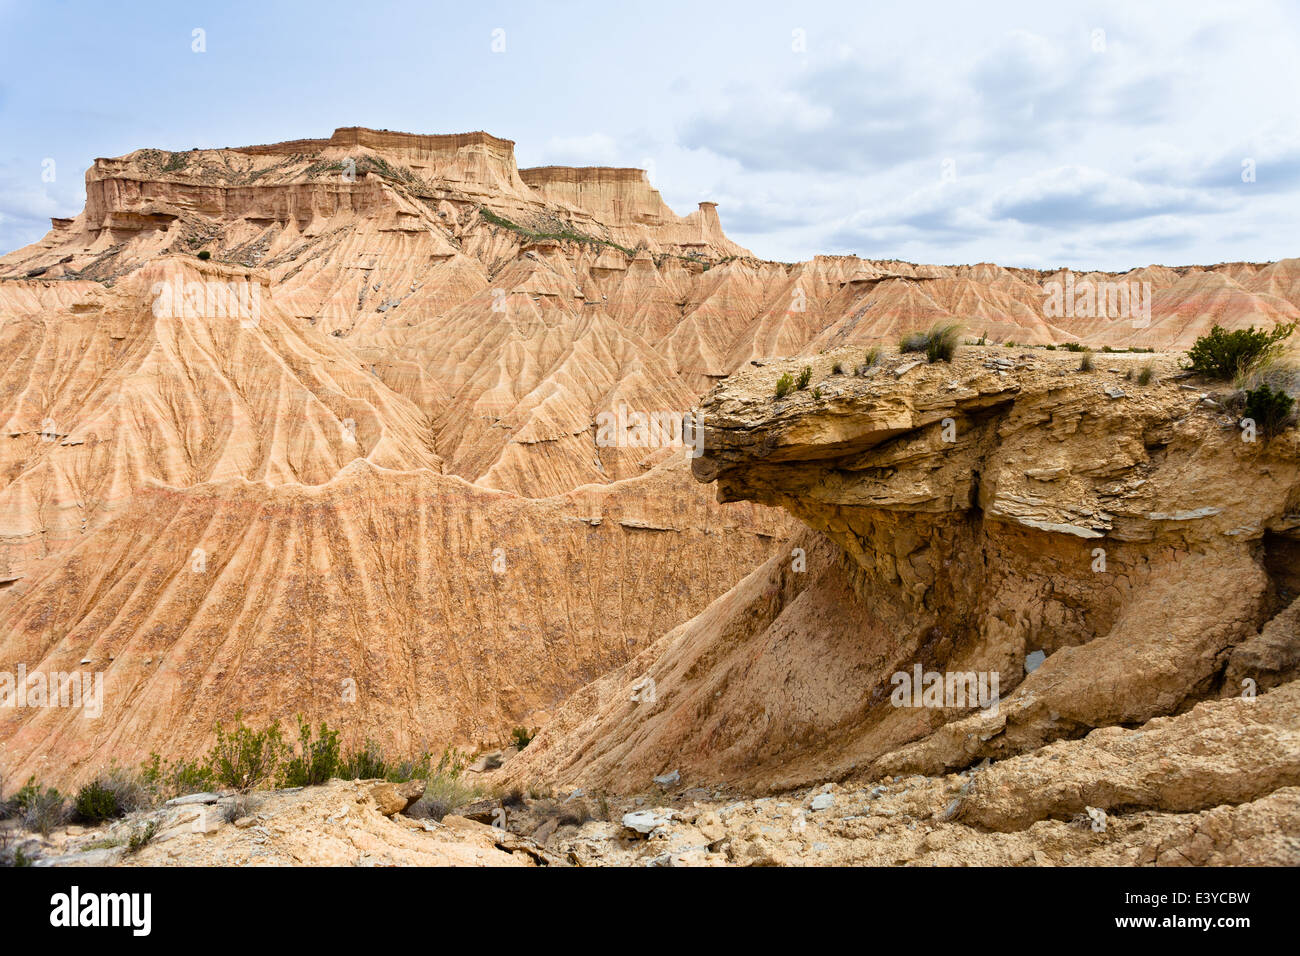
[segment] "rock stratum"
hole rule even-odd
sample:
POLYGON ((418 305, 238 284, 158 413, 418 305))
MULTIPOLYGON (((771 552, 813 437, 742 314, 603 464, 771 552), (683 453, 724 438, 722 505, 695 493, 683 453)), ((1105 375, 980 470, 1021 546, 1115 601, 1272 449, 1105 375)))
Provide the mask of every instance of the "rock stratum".
MULTIPOLYGON (((853 354, 830 352, 813 361, 813 388, 776 401, 774 382, 794 361, 741 373, 714 390, 702 404, 708 435, 694 475, 716 484, 720 500, 776 505, 808 528, 703 613, 566 702, 534 743, 503 771, 507 782, 542 777, 558 786, 630 792, 670 775, 677 789, 793 792, 830 780, 857 803, 862 837, 897 823, 872 785, 934 795, 909 811, 906 861, 1003 863, 1034 860, 1029 827, 1049 819, 1069 824, 1089 811, 1110 817, 1107 851, 1089 862, 1300 862, 1295 786, 1300 785, 1300 630, 1300 470, 1294 429, 1266 442, 1246 442, 1233 415, 1169 360, 1131 354, 1102 356, 1109 366, 1085 373, 1068 353, 969 348, 948 365, 891 355, 862 376, 831 374, 853 354), (1177 852, 1149 838, 1153 819, 1162 827, 1195 814, 1273 816, 1281 805, 1280 836, 1254 849, 1234 846, 1230 827, 1177 852), (900 707, 897 677, 934 673, 963 693, 900 707), (983 675, 998 676, 992 707, 975 695, 983 675), (986 837, 990 831, 1027 834, 1013 845, 986 837), (1133 373, 1149 362, 1156 375, 1144 386, 1133 373)), ((813 835, 803 838, 786 811, 781 835, 730 833, 722 860, 806 863, 813 835)), ((889 863, 893 849, 841 846, 832 859, 889 863)), ((1066 826, 1075 863, 1102 846, 1066 826)))
MULTIPOLYGON (((678 217, 638 169, 515 166, 513 143, 481 132, 436 137, 344 127, 328 138, 179 153, 148 149, 93 164, 84 212, 0 261, 0 671, 104 673, 104 712, 93 720, 67 708, 0 708, 0 770, 75 785, 109 763, 203 754, 216 720, 321 719, 396 753, 499 745, 515 725, 546 729, 497 775, 503 781, 636 794, 675 770, 682 837, 704 862, 905 861, 1094 811, 1140 815, 1236 814, 1247 828, 1294 812, 1297 553, 1300 503, 1294 432, 1249 445, 1206 385, 1181 378, 1175 354, 1215 325, 1267 327, 1300 319, 1300 260, 1082 273, 828 257, 795 264, 764 261, 726 237, 714 203, 678 217), (729 832, 723 813, 702 844, 694 821, 739 794, 820 789, 829 780, 841 795, 927 792, 946 834, 895 858, 856 846, 854 827, 791 846, 729 832), (999 675, 999 707, 894 707, 892 675, 928 671, 999 675), (689 460, 679 442, 601 441, 601 419, 620 410, 677 418, 698 406, 704 455, 689 460), (952 364, 917 365, 895 353, 853 375, 866 350, 939 322, 958 322, 972 340, 952 364), (1157 349, 1159 355, 1108 354, 1088 373, 1067 353, 1029 347, 1079 343, 1157 349), (807 365, 816 388, 773 400, 776 377, 807 365), (1141 740, 1179 740, 1156 772, 1141 740), (1155 378, 1140 386, 1131 375, 1149 361, 1155 378)), ((590 846, 552 826, 559 861, 628 862, 641 848, 590 846)), ((1238 852, 1221 824, 1208 861, 1287 857, 1294 844, 1238 852)), ((1051 844, 998 844, 997 862, 1062 856, 1051 844)), ((1113 861, 1152 862, 1134 843, 1113 861)))

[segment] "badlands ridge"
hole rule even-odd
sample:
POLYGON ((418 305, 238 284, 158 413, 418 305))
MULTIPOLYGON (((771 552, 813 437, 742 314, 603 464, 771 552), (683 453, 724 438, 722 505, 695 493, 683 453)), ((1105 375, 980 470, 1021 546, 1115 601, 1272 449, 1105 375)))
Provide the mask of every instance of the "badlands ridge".
POLYGON ((1300 823, 1296 693, 1300 484, 1295 433, 1247 444, 1209 385, 1185 377, 1174 354, 1216 325, 1267 327, 1300 319, 1300 261, 1140 268, 1118 276, 828 257, 792 264, 761 260, 726 237, 714 203, 678 217, 638 169, 515 167, 512 142, 481 133, 430 137, 346 127, 327 139, 183 152, 144 149, 90 168, 85 211, 0 261, 0 671, 104 673, 102 715, 58 708, 0 708, 0 766, 7 778, 75 785, 109 764, 205 753, 216 720, 320 719, 396 754, 500 746, 515 725, 544 729, 490 780, 665 802, 654 846, 632 846, 615 831, 549 831, 535 844, 559 862, 784 862, 1055 861, 1132 862, 1177 862, 1151 832, 1192 862, 1300 862, 1300 843, 1258 833, 1300 823), (999 674, 999 706, 895 707, 890 676, 915 671, 999 674), (649 443, 598 441, 598 420, 619 409, 679 415, 699 407, 703 456, 649 443), (943 320, 990 344, 964 347, 952 364, 916 365, 887 346, 943 320), (770 831, 756 792, 821 803, 792 830, 770 831), (1158 351, 1102 355, 1089 373, 1068 353, 1030 347, 1075 343, 1158 351), (1107 850, 1070 821, 1089 808, 1117 819, 1107 850), (814 388, 774 400, 776 377, 808 365, 814 388), (1074 294, 1085 288, 1136 290, 1126 312, 1074 294), (830 795, 855 811, 804 831, 830 795), (880 833, 898 824, 907 853, 881 850, 880 833), (854 374, 871 346, 885 346, 883 360, 854 374))

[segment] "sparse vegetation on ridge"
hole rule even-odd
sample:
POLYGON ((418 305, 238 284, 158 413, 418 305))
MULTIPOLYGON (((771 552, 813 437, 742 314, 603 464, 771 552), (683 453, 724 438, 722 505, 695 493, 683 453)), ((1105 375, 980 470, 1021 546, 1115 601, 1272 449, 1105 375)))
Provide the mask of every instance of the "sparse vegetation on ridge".
POLYGON ((1256 389, 1246 392, 1243 418, 1253 420, 1262 434, 1271 437, 1283 430, 1290 422, 1295 403, 1294 399, 1283 391, 1271 389, 1266 383, 1256 389))
POLYGON ((1282 342, 1290 336, 1295 328, 1295 322, 1277 325, 1272 331, 1255 330, 1254 326, 1229 332, 1216 323, 1206 335, 1199 337, 1188 351, 1191 370, 1212 378, 1226 380, 1245 374, 1276 357, 1282 342))
POLYGON ((959 346, 960 325, 952 323, 934 325, 926 332, 913 332, 903 337, 899 344, 899 349, 901 353, 920 352, 925 354, 928 362, 933 363, 938 361, 951 362, 959 346))
POLYGON ((635 257, 635 250, 618 244, 613 241, 569 231, 545 232, 530 230, 496 213, 484 206, 480 206, 478 211, 481 218, 488 223, 510 230, 530 240, 543 240, 550 239, 608 246, 621 252, 629 258, 635 257))

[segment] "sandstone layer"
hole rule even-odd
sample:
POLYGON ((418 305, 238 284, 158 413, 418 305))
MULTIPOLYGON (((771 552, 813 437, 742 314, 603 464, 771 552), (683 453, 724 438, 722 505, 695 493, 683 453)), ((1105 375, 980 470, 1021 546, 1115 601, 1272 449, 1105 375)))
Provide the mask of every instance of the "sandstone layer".
MULTIPOLYGON (((854 784, 979 771, 944 816, 963 832, 1021 831, 1044 819, 1068 820, 1090 808, 1111 814, 1199 812, 1250 804, 1300 785, 1295 612, 1300 477, 1295 429, 1268 440, 1246 441, 1235 416, 1171 358, 1105 354, 1093 372, 1068 353, 968 347, 949 365, 894 354, 851 375, 853 351, 833 351, 814 360, 811 388, 774 399, 775 380, 798 363, 778 363, 734 376, 705 398, 706 454, 693 464, 697 479, 715 482, 721 501, 747 500, 782 507, 809 529, 704 612, 566 702, 537 740, 501 773, 506 781, 540 777, 560 785, 634 792, 675 771, 684 786, 783 791, 828 780, 854 784), (997 674, 1001 686, 995 707, 938 697, 932 706, 898 706, 895 674, 997 674), (1155 376, 1145 385, 1136 374, 1146 364, 1155 376)), ((1251 858, 1221 833, 1222 862, 1251 858)), ((1292 832, 1300 822, 1290 797, 1278 804, 1292 832)), ((1295 861, 1297 847, 1267 853, 1295 861)), ((1193 860, 1212 857, 1213 840, 1193 860)))

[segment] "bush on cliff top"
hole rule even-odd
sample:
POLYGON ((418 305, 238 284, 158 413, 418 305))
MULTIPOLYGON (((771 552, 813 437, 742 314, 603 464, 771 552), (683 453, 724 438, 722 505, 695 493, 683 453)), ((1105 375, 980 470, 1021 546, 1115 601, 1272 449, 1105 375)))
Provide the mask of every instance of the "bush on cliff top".
POLYGON ((960 324, 937 324, 925 332, 916 332, 906 335, 899 343, 900 352, 923 352, 930 363, 940 361, 951 362, 957 350, 959 343, 960 324))
POLYGON ((1272 331, 1257 330, 1252 326, 1244 330, 1228 331, 1216 324, 1209 333, 1197 339, 1187 353, 1193 370, 1209 377, 1228 380, 1275 356, 1280 347, 1280 343, 1291 335, 1295 328, 1295 323, 1278 324, 1272 331))

